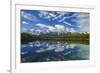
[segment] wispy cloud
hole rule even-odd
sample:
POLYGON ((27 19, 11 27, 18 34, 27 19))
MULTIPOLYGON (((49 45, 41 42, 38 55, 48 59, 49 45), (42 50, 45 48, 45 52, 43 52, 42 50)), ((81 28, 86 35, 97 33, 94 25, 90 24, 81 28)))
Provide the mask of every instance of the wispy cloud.
POLYGON ((67 25, 71 26, 71 23, 69 23, 65 21, 63 23, 67 25))
POLYGON ((35 25, 40 26, 38 27, 43 28, 54 29, 54 27, 47 25, 39 23, 35 25))
POLYGON ((50 20, 54 20, 57 19, 57 15, 52 12, 46 11, 40 11, 39 14, 40 17, 46 19, 50 20))
POLYGON ((24 25, 29 24, 28 22, 24 21, 22 21, 22 24, 26 24, 24 25))
POLYGON ((49 28, 47 29, 52 28, 54 27, 47 25, 39 23, 35 25, 39 26, 41 28, 49 28))
POLYGON ((59 12, 61 11, 56 12, 50 11, 52 12, 48 11, 40 11, 39 14, 40 17, 44 19, 46 19, 50 21, 55 21, 56 20, 60 23, 67 24, 65 25, 72 26, 72 24, 68 22, 67 23, 67 19, 75 17, 76 15, 73 14, 69 16, 70 12, 59 12), (68 16, 65 16, 66 15, 68 16))
POLYGON ((37 22, 38 21, 37 17, 32 14, 28 13, 24 11, 21 11, 21 16, 26 19, 28 20, 37 22))

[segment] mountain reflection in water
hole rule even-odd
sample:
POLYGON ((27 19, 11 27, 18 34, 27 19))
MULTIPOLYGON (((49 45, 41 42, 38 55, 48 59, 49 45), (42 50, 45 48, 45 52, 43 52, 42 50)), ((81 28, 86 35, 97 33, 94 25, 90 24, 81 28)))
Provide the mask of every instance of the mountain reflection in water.
POLYGON ((34 41, 36 42, 31 42, 27 44, 22 44, 21 47, 21 61, 22 63, 31 62, 40 62, 55 61, 61 61, 76 60, 88 60, 89 58, 89 45, 77 43, 70 43, 59 41, 54 41, 56 42, 52 41, 34 41))

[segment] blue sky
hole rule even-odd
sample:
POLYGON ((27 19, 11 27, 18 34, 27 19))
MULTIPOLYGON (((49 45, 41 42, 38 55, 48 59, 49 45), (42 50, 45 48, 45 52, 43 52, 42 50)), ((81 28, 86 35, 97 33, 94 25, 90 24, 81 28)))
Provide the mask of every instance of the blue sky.
POLYGON ((32 10, 23 10, 23 9, 20 11, 21 15, 21 23, 20 21, 21 25, 21 29, 22 33, 24 30, 24 32, 36 30, 41 31, 47 30, 45 31, 50 31, 57 32, 55 31, 59 32, 57 31, 61 32, 70 30, 72 32, 89 32, 89 13, 77 12, 70 12, 54 11, 48 11, 32 10))

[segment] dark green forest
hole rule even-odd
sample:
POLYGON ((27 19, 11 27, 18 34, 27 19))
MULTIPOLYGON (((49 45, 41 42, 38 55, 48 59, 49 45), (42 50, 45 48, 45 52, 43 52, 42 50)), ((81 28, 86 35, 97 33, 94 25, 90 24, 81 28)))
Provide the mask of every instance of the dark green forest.
POLYGON ((57 36, 59 35, 55 36, 52 36, 48 35, 50 36, 46 35, 33 35, 29 33, 24 32, 22 33, 21 34, 21 43, 25 43, 34 41, 39 40, 37 41, 41 40, 45 40, 50 41, 48 40, 58 41, 56 40, 61 41, 89 41, 89 34, 87 33, 77 33, 67 34, 61 35, 57 36))

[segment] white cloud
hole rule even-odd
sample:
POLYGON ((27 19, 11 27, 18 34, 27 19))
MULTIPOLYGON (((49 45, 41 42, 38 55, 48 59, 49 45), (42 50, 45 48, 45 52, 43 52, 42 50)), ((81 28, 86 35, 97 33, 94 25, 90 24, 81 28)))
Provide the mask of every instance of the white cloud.
POLYGON ((38 26, 42 28, 45 28, 46 26, 46 25, 38 23, 39 24, 35 24, 38 26))
POLYGON ((71 26, 71 24, 65 21, 63 23, 67 25, 71 26))
POLYGON ((50 21, 51 20, 55 20, 59 18, 58 15, 57 16, 54 12, 44 11, 40 11, 39 15, 41 18, 48 19, 50 21))
POLYGON ((71 13, 69 12, 56 12, 59 14, 58 17, 59 18, 65 18, 62 20, 73 17, 74 15, 64 17, 66 16, 63 15, 69 15, 71 13))
POLYGON ((55 25, 55 29, 56 28, 58 32, 64 31, 65 27, 62 25, 55 25))
POLYGON ((49 13, 46 11, 40 11, 39 14, 40 17, 45 16, 47 16, 49 13))
POLYGON ((35 24, 41 28, 47 28, 48 30, 52 30, 56 29, 52 26, 47 25, 38 23, 39 24, 35 24))
POLYGON ((30 24, 28 22, 24 21, 22 21, 22 24, 30 24))
POLYGON ((31 21, 35 21, 35 22, 39 20, 34 16, 33 15, 23 11, 21 12, 21 16, 31 21))
MULTIPOLYGON (((59 20, 59 22, 65 22, 67 18, 68 19, 74 17, 75 15, 74 14, 70 16, 65 16, 67 17, 63 16, 62 19, 59 20)), ((59 17, 59 16, 58 15, 58 17, 59 17)))
POLYGON ((48 14, 52 17, 56 17, 57 16, 53 13, 50 13, 48 14))
POLYGON ((64 14, 69 15, 69 12, 60 12, 60 15, 57 17, 62 18, 58 21, 61 22, 65 22, 65 20, 76 16, 76 14, 73 14, 69 16, 63 16, 66 15, 64 14))
POLYGON ((40 17, 46 19, 51 19, 51 16, 50 16, 48 11, 40 11, 39 14, 40 17))

